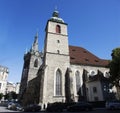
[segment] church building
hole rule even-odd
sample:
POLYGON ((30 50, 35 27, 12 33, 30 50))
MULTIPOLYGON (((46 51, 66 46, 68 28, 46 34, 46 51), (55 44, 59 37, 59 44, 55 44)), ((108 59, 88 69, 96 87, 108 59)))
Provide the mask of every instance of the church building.
POLYGON ((38 42, 38 34, 36 34, 34 41, 31 48, 24 56, 24 61, 22 75, 21 79, 20 94, 20 100, 26 105, 36 103, 38 104, 47 106, 48 103, 61 102, 77 102, 82 100, 93 101, 103 101, 108 99, 109 91, 109 80, 108 82, 109 74, 109 70, 108 65, 109 61, 104 59, 101 59, 90 52, 84 48, 75 46, 71 46, 68 41, 69 39, 67 28, 68 26, 60 16, 58 11, 54 11, 51 18, 48 20, 46 25, 45 32, 44 48, 44 52, 39 51, 38 42))

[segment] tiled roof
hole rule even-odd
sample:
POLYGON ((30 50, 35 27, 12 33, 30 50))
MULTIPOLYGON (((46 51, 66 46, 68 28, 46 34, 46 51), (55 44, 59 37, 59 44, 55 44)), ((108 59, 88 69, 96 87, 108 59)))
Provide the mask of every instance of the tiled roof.
POLYGON ((71 46, 69 46, 70 61, 71 64, 76 64, 89 65, 96 66, 100 66, 104 67, 108 65, 109 61, 107 60, 101 59, 96 56, 87 50, 81 47, 71 46))

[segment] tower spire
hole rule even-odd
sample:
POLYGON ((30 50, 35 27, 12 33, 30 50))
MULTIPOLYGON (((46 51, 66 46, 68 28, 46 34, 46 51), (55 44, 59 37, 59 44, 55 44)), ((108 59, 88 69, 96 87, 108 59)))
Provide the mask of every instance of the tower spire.
POLYGON ((31 51, 34 52, 38 52, 39 51, 38 48, 38 32, 37 32, 34 39, 34 43, 32 44, 31 51))

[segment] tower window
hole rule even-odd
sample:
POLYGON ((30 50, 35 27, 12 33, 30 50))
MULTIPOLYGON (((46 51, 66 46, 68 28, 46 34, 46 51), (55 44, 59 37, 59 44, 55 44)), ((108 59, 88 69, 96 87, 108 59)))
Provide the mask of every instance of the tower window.
POLYGON ((60 52, 61 51, 57 50, 57 53, 60 54, 60 52))
POLYGON ((60 40, 57 40, 57 43, 60 43, 60 40))
POLYGON ((34 67, 38 67, 38 59, 36 59, 34 63, 34 67))
POLYGON ((56 25, 56 33, 61 33, 61 29, 60 25, 56 25))

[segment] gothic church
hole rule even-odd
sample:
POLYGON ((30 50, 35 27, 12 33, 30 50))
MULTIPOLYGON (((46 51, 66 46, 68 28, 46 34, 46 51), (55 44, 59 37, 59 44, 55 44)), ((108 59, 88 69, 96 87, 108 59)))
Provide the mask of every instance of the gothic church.
POLYGON ((47 22, 45 30, 46 36, 45 34, 44 47, 44 52, 40 52, 38 48, 38 34, 36 34, 34 41, 31 48, 24 56, 24 62, 21 80, 20 93, 20 98, 25 105, 33 103, 36 103, 42 105, 46 105, 46 107, 48 103, 59 102, 69 102, 73 101, 75 102, 85 99, 83 100, 92 101, 102 101, 107 99, 108 97, 108 93, 109 85, 108 81, 109 75, 108 60, 102 59, 101 59, 82 47, 70 46, 68 42, 67 22, 66 24, 63 19, 59 17, 59 13, 58 11, 54 11, 52 16, 47 22))

